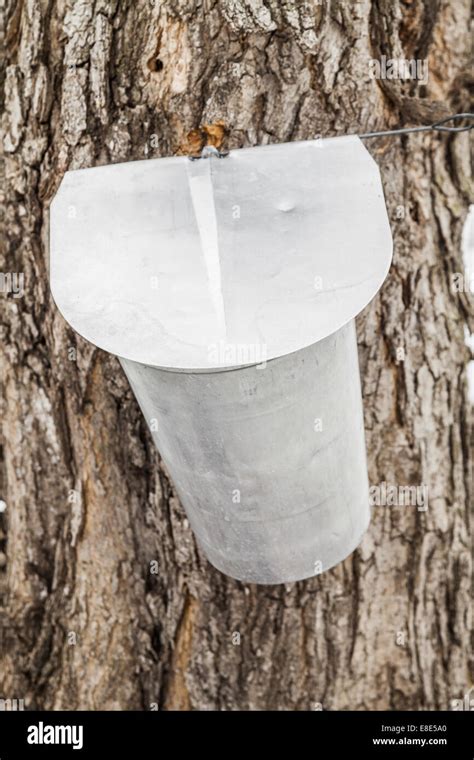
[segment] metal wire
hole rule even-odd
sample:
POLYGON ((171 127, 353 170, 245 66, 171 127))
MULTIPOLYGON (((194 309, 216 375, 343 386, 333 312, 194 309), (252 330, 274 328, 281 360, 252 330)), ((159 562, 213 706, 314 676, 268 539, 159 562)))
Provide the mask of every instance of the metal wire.
MULTIPOLYGON (((474 113, 462 113, 449 116, 429 125, 414 127, 409 127, 383 131, 377 131, 360 134, 356 134, 360 139, 364 139, 422 132, 435 131, 453 133, 468 131, 474 128, 474 113), (456 122, 463 120, 467 120, 471 122, 463 126, 445 126, 450 122, 456 122)), ((189 159, 193 161, 212 156, 219 158, 223 158, 228 155, 228 151, 224 152, 219 151, 213 146, 205 146, 202 150, 200 155, 189 156, 189 159)))
POLYGON ((461 113, 449 116, 430 125, 397 129, 384 131, 380 131, 358 134, 361 139, 366 139, 375 137, 414 133, 418 132, 435 131, 455 133, 459 132, 468 131, 474 128, 474 113, 461 113), (472 123, 462 126, 444 126, 449 122, 456 122, 465 119, 470 120, 472 123))

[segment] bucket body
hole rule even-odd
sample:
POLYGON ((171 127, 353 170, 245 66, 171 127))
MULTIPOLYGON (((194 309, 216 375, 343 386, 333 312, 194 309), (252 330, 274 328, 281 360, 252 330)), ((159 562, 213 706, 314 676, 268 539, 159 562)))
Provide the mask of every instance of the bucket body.
POLYGON ((339 563, 356 548, 368 526, 370 515, 365 441, 355 325, 354 319, 331 335, 310 346, 259 365, 214 372, 178 372, 151 367, 125 358, 120 360, 189 519, 198 542, 210 562, 222 572, 241 581, 268 584, 292 582, 313 576, 339 563))

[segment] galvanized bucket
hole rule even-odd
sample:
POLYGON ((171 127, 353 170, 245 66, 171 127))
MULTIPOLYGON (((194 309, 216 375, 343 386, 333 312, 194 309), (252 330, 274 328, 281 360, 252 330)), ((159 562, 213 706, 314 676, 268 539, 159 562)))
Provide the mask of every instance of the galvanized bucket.
POLYGON ((354 318, 381 286, 391 262, 391 237, 378 169, 358 138, 349 137, 231 151, 226 157, 160 159, 68 172, 51 207, 51 287, 56 303, 69 323, 91 342, 119 357, 200 544, 211 563, 224 573, 243 581, 269 584, 294 581, 316 575, 343 560, 359 543, 370 519, 362 404, 354 318))

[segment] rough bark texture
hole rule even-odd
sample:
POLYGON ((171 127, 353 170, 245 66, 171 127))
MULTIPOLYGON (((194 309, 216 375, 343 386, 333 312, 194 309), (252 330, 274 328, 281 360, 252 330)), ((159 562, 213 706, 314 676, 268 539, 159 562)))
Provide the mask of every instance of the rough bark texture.
POLYGON ((451 273, 461 271, 460 238, 467 207, 470 171, 468 132, 457 136, 426 134, 371 142, 370 149, 381 167, 395 245, 393 269, 382 291, 357 321, 371 483, 427 484, 431 499, 426 513, 411 507, 375 507, 371 526, 360 548, 342 564, 315 579, 285 587, 244 586, 215 572, 201 555, 118 362, 76 336, 56 310, 48 290, 47 207, 65 169, 176 154, 220 131, 202 126, 224 122, 228 148, 432 121, 445 113, 468 109, 469 0, 344 0, 96 1, 6 0, 6 57, 3 72, 7 236, 0 271, 24 273, 24 298, 2 293, 3 487, 6 510, 0 514, 1 642, 0 698, 24 698, 28 709, 445 709, 468 690, 470 560, 468 534, 469 442, 463 329, 468 317, 468 295, 451 292, 451 273), (368 60, 382 56, 428 59, 428 84, 370 79, 368 60))

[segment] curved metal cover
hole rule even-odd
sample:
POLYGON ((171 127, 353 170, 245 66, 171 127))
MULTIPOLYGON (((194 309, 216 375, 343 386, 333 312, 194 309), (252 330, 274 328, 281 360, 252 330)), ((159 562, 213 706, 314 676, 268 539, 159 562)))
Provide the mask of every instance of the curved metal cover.
POLYGON ((358 138, 352 136, 236 150, 224 158, 211 157, 190 162, 187 157, 155 159, 67 172, 50 208, 50 277, 52 294, 63 316, 77 332, 97 346, 126 359, 173 370, 212 370, 255 364, 304 348, 330 335, 358 314, 376 293, 385 278, 391 262, 392 242, 378 167, 358 138))

